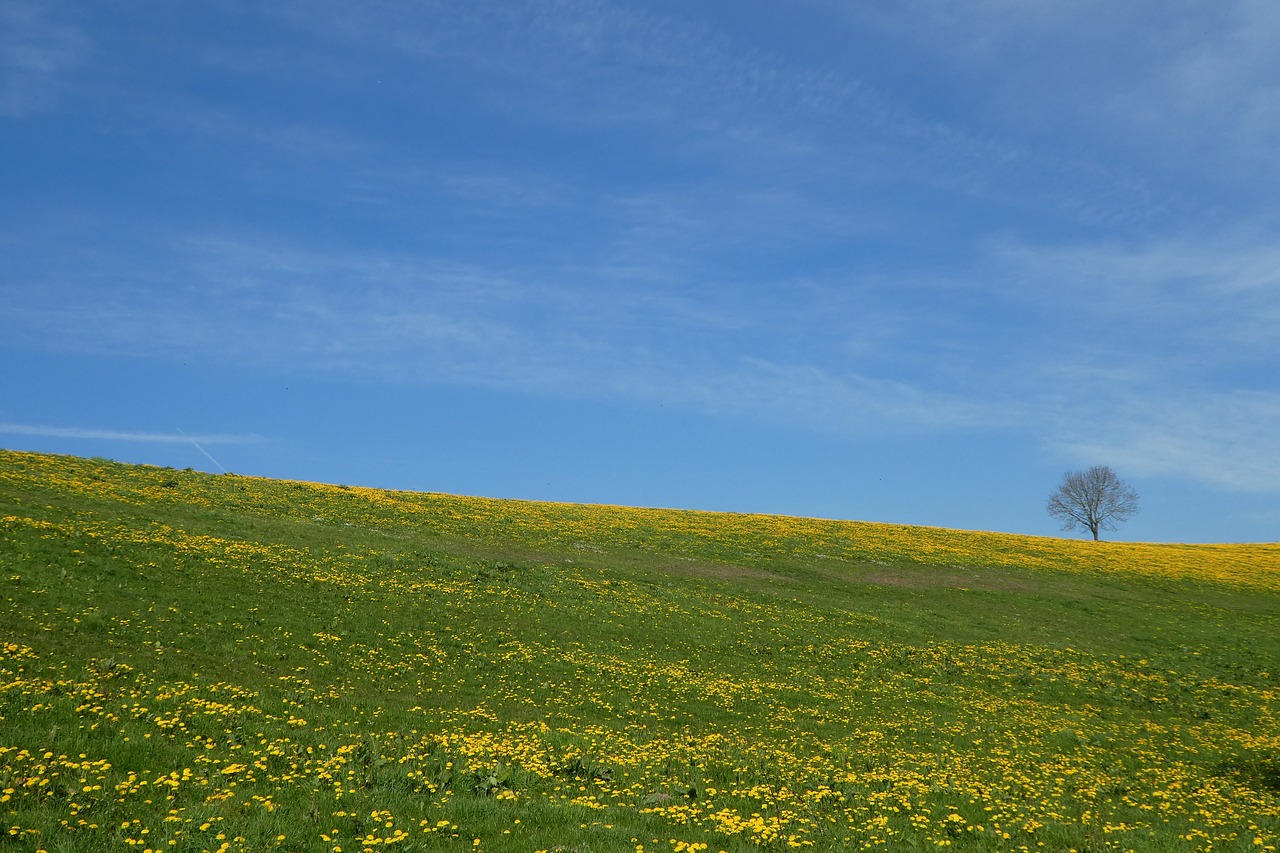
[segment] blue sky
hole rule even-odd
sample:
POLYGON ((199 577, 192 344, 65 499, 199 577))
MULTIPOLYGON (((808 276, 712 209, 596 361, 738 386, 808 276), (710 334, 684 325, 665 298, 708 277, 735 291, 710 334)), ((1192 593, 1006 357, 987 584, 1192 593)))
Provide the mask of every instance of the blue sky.
POLYGON ((119 4, 6 0, 0 21, 0 446, 253 475, 493 496, 821 516, 1058 535, 1044 501, 1064 471, 1108 463, 1142 495, 1142 511, 1112 537, 1159 541, 1277 541, 1280 534, 1280 6, 1268 0, 1033 3, 1010 0, 627 2, 620 0, 119 4))

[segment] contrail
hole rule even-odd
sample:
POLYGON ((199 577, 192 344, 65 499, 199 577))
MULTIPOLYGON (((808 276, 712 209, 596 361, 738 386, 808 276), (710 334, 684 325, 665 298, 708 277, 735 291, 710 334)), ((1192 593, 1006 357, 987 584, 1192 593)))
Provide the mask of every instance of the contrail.
MULTIPOLYGON (((35 425, 0 422, 0 433, 6 433, 61 438, 137 442, 172 443, 189 443, 193 438, 184 434, 177 436, 167 433, 152 433, 35 425)), ((209 443, 256 443, 266 440, 255 434, 240 435, 234 434, 211 434, 198 436, 197 440, 209 443)))
POLYGON ((178 432, 219 468, 224 474, 229 473, 214 457, 192 438, 188 436, 181 428, 177 428, 178 432))

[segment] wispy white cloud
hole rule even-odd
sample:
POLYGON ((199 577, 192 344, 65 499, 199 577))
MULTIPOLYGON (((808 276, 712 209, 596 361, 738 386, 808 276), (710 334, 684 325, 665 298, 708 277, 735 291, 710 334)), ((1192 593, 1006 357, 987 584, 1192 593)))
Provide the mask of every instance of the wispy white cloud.
POLYGON ((1195 188, 1209 188, 1262 204, 1275 194, 1280 168, 1269 153, 1280 146, 1280 68, 1273 48, 1280 38, 1280 9, 1266 0, 1231 0, 1173 5, 1157 0, 1119 4, 1096 0, 1072 3, 1022 3, 1015 0, 986 0, 957 4, 939 0, 913 0, 892 4, 852 4, 831 0, 851 22, 878 31, 903 51, 940 64, 944 89, 967 107, 967 127, 1002 138, 1011 148, 1023 143, 1043 165, 1055 158, 1082 179, 1098 171, 1130 183, 1130 215, 1159 215, 1170 205, 1208 217, 1215 212, 1195 188))
POLYGON ((1017 158, 1020 152, 923 114, 900 98, 868 82, 855 64, 841 65, 769 51, 706 24, 695 15, 668 14, 608 0, 567 0, 553 4, 473 3, 460 13, 456 7, 429 5, 393 11, 381 6, 298 4, 285 13, 296 27, 348 44, 503 77, 504 86, 486 88, 468 110, 522 117, 569 132, 622 131, 648 138, 705 175, 733 173, 734 178, 832 171, 845 180, 886 181, 905 170, 949 188, 983 189, 973 178, 980 164, 1017 158))
MULTIPOLYGON (((1122 251, 1112 247, 1004 248, 997 257, 1019 276, 1037 276, 1032 299, 1043 312, 1091 311, 1094 299, 1111 300, 1115 316, 1100 332, 1114 339, 1108 352, 1086 335, 1065 350, 1043 346, 1041 322, 1026 340, 983 344, 948 327, 964 321, 953 304, 913 307, 945 292, 924 282, 889 303, 878 285, 859 293, 820 279, 779 289, 705 290, 676 284, 644 287, 642 272, 624 272, 642 282, 634 288, 614 288, 610 269, 551 270, 540 276, 505 268, 464 267, 420 257, 219 236, 180 241, 175 268, 149 271, 148 278, 184 281, 182 289, 97 292, 90 283, 78 292, 46 291, 43 307, 16 290, 9 304, 27 307, 26 330, 47 345, 174 358, 195 355, 259 369, 336 373, 376 382, 483 386, 570 399, 613 399, 853 434, 998 429, 1039 434, 1054 454, 1088 463, 1100 459, 1138 475, 1175 475, 1236 491, 1280 491, 1280 397, 1215 384, 1161 364, 1161 358, 1220 358, 1212 345, 1190 347, 1182 328, 1220 303, 1272 293, 1264 249, 1212 252, 1185 245, 1122 251), (1159 291, 1178 272, 1191 277, 1190 302, 1165 309, 1159 291), (1134 345, 1121 334, 1126 320, 1147 325, 1145 336, 1175 335, 1162 351, 1134 345), (926 348, 918 363, 911 363, 911 349, 926 348), (848 343, 863 323, 866 339, 848 343)), ((0 431, 144 441, 187 442, 185 437, 9 425, 0 431)), ((254 436, 194 436, 198 444, 256 440, 254 436)), ((1271 351, 1259 335, 1254 362, 1271 351)), ((970 295, 984 285, 970 281, 960 292, 970 295)))
POLYGON ((993 251, 992 287, 1030 312, 1038 340, 1015 345, 1016 367, 998 371, 995 377, 1028 404, 1026 425, 1044 438, 1051 451, 1084 464, 1103 460, 1137 474, 1180 477, 1229 491, 1280 492, 1280 396, 1275 393, 1275 364, 1280 362, 1280 257, 1271 240, 1247 230, 1207 237, 1195 232, 1176 238, 1091 241, 1045 245, 1004 242, 993 251))
POLYGON ((178 431, 166 433, 140 432, 11 423, 0 423, 0 433, 45 437, 145 443, 178 444, 197 443, 203 445, 251 444, 266 441, 264 437, 252 434, 215 434, 189 435, 178 431))
POLYGON ((1049 160, 989 129, 948 121, 867 80, 859 65, 766 51, 696 19, 602 0, 574 0, 553 4, 476 3, 467 5, 305 4, 274 6, 261 13, 275 26, 278 14, 308 35, 322 34, 336 49, 263 51, 255 45, 194 48, 187 57, 197 74, 226 74, 239 85, 306 68, 341 97, 357 98, 374 112, 393 108, 413 122, 423 80, 444 72, 457 88, 463 123, 498 118, 515 141, 539 128, 554 128, 558 145, 597 144, 601 134, 623 134, 662 156, 652 173, 635 172, 644 193, 613 187, 601 195, 597 170, 527 161, 520 144, 499 168, 482 156, 436 151, 424 157, 419 138, 408 144, 374 125, 330 121, 288 109, 244 110, 196 91, 161 87, 109 93, 118 122, 197 151, 230 182, 243 181, 275 203, 320 204, 388 226, 420 218, 429 207, 452 208, 468 221, 511 222, 505 233, 560 242, 603 221, 614 237, 634 222, 633 235, 656 237, 664 208, 694 222, 687 241, 709 244, 868 233, 911 218, 914 212, 880 208, 858 215, 847 202, 858 195, 883 198, 885 187, 903 186, 1026 209, 1051 205, 1062 215, 1095 222, 1133 214, 1140 179, 1092 164, 1049 160), (538 212, 577 226, 543 234, 530 224, 538 212), (661 201, 644 216, 636 200, 661 201), (368 63, 369 52, 392 61, 368 63))
POLYGON ((205 237, 178 241, 162 266, 145 270, 130 262, 131 287, 116 281, 117 271, 100 265, 97 272, 113 280, 110 289, 85 279, 74 285, 47 281, 36 289, 17 282, 10 290, 5 332, 24 345, 174 358, 197 357, 263 368, 345 373, 381 381, 477 384, 570 396, 627 397, 721 412, 785 413, 786 419, 869 424, 910 421, 938 425, 979 416, 957 396, 929 401, 906 382, 849 368, 821 369, 812 364, 814 342, 846 351, 859 326, 882 335, 881 324, 865 318, 845 325, 840 317, 866 315, 871 306, 854 295, 811 285, 760 288, 722 279, 692 284, 679 268, 655 274, 654 267, 612 263, 564 264, 539 272, 494 261, 490 267, 468 266, 423 256, 284 244, 256 238, 205 237), (832 315, 816 326, 808 317, 814 310, 832 315))
POLYGON ((1157 357, 1186 356, 1205 363, 1280 357, 1280 340, 1274 332, 1280 325, 1280 251, 1269 238, 1188 238, 1123 244, 1090 242, 1065 245, 1002 244, 995 251, 1007 285, 1059 313, 1102 323, 1101 334, 1123 344, 1121 333, 1164 340, 1155 350, 1157 357))
POLYGON ((82 63, 90 43, 85 33, 77 26, 57 20, 55 5, 31 0, 11 0, 0 5, 0 116, 14 119, 49 108, 62 90, 67 73, 82 63))
POLYGON ((1160 61, 1111 103, 1111 115, 1118 121, 1128 121, 1148 138, 1160 140, 1159 150, 1175 152, 1207 169, 1223 169, 1238 181, 1275 183, 1280 173, 1270 154, 1280 146, 1280 69, 1276 61, 1275 45, 1280 38, 1280 8, 1265 0, 1235 0, 1227 3, 1208 4, 1192 19, 1174 20, 1163 28, 1168 35, 1160 61))
POLYGON ((755 358, 746 358, 681 376, 674 372, 661 378, 650 393, 666 403, 727 416, 746 416, 836 434, 890 434, 907 430, 919 433, 941 432, 978 427, 1000 429, 1019 422, 1018 405, 1010 400, 981 400, 959 393, 923 387, 915 383, 851 372, 835 373, 811 363, 777 363, 755 358))
POLYGON ((1083 464, 1100 459, 1138 475, 1170 475, 1200 481, 1227 491, 1280 492, 1280 393, 1227 391, 1142 396, 1112 401, 1112 408, 1101 405, 1058 413, 1058 422, 1049 442, 1063 453, 1083 464))
MULTIPOLYGON (((1268 489, 1275 470, 1253 460, 1280 458, 1270 371, 1280 356, 1280 256, 1271 237, 1274 158, 1260 156, 1280 128, 1273 50, 1280 14, 1262 0, 1181 6, 1182 20, 1159 4, 904 1, 900 5, 840 4, 858 37, 887 32, 909 71, 874 74, 856 52, 770 50, 696 12, 598 0, 448 4, 321 2, 253 10, 267 31, 297 30, 278 51, 253 42, 192 45, 186 71, 209 86, 132 88, 103 102, 140 136, 177 151, 156 216, 191 214, 179 177, 200 163, 201 223, 114 222, 71 232, 57 216, 4 237, 9 273, 0 284, 0 337, 13 346, 182 359, 400 383, 452 383, 571 397, 606 397, 839 430, 1015 429, 1043 436, 1054 453, 1244 489, 1268 489), (1194 197, 1189 183, 1230 184, 1252 155, 1258 163, 1254 233, 1232 222, 1231 199, 1194 197), (293 110, 299 76, 327 94, 324 110, 293 110), (1195 214, 1179 230, 1149 227, 1178 206, 1195 214)), ((7 4, 0 16, 0 62, 20 72, 0 111, 27 111, 86 54, 88 40, 35 3, 7 4)), ((74 429, 63 437, 127 436, 74 429)))

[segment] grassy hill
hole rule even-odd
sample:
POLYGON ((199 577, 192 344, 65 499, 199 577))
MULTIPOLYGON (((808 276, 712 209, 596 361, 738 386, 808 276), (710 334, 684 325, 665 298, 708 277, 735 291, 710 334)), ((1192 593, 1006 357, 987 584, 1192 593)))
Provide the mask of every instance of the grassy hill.
POLYGON ((532 851, 983 850, 1276 850, 1280 822, 1280 545, 1149 545, 1102 543, 825 520, 491 500, 266 480, 0 450, 0 851, 532 851))

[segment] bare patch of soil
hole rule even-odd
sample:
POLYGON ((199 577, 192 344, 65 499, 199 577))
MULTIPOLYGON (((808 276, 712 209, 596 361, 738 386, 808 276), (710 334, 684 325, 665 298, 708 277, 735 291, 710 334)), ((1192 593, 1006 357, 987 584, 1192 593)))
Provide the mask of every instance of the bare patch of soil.
POLYGON ((796 583, 795 579, 768 570, 731 564, 691 560, 687 562, 671 560, 662 562, 660 568, 673 574, 700 577, 724 581, 765 581, 779 583, 796 583))
POLYGON ((1030 589, 1028 584, 992 572, 954 567, 877 566, 862 574, 846 573, 840 576, 851 581, 876 585, 920 589, 946 588, 991 591, 1020 591, 1030 589))

